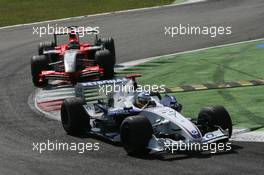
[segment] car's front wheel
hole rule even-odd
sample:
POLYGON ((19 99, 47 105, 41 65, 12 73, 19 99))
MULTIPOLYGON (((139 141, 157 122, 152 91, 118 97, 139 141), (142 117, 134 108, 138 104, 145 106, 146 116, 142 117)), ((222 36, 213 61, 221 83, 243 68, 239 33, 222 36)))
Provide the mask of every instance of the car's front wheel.
POLYGON ((120 129, 120 133, 121 141, 127 153, 131 155, 144 154, 148 153, 150 151, 147 147, 148 143, 151 138, 153 133, 153 129, 151 124, 149 120, 145 117, 141 115, 136 115, 138 116, 132 116, 125 118, 121 125, 120 129))
POLYGON ((222 106, 216 106, 214 107, 208 107, 202 108, 200 112, 199 113, 197 123, 198 125, 208 127, 209 129, 213 129, 217 127, 218 126, 222 128, 224 130, 228 130, 229 135, 229 139, 231 137, 232 133, 232 121, 230 116, 226 109, 222 106))
POLYGON ((62 125, 64 129, 68 134, 72 135, 76 135, 84 133, 90 130, 90 118, 88 114, 86 113, 84 107, 82 106, 86 104, 85 103, 84 99, 76 97, 72 98, 69 98, 64 100, 62 105, 61 108, 61 119, 62 125))

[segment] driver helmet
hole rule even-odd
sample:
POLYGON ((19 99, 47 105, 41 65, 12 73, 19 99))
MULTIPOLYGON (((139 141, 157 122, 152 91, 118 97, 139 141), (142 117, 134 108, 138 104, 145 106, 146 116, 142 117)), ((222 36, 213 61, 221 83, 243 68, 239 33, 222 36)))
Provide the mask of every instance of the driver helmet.
POLYGON ((73 27, 68 27, 69 42, 70 43, 75 42, 73 43, 78 43, 79 42, 78 39, 78 33, 77 29, 79 28, 75 27, 71 26, 73 27))
POLYGON ((151 101, 151 97, 149 93, 145 92, 141 92, 137 95, 136 100, 136 106, 140 107, 140 108, 144 106, 150 102, 151 101))
POLYGON ((70 42, 74 42, 78 43, 78 39, 77 34, 73 31, 72 30, 69 34, 69 42, 72 43, 70 42))
POLYGON ((72 30, 73 31, 69 32, 69 45, 68 43, 69 49, 79 49, 80 45, 79 44, 78 37, 76 32, 72 30))

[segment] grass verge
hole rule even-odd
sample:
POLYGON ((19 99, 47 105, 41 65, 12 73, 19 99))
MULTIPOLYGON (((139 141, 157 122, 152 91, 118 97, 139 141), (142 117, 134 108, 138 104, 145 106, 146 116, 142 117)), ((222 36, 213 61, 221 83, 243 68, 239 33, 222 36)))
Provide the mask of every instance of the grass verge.
MULTIPOLYGON (((17 24, 34 22, 55 19, 77 16, 93 14, 115 11, 155 6, 170 4, 174 2, 174 0, 78 0, 74 1, 70 0, 34 0, 0 0, 0 4, 3 4, 0 7, 0 26, 4 26, 17 24)), ((182 0, 178 1, 182 3, 182 0)))
MULTIPOLYGON (((258 41, 256 42, 248 43, 225 47, 210 49, 202 51, 172 56, 167 56, 139 65, 126 69, 125 72, 131 72, 144 74, 142 78, 138 78, 141 84, 155 84, 160 85, 165 84, 168 88, 180 85, 185 85, 209 83, 218 83, 232 81, 246 80, 263 79, 264 77, 264 49, 256 46, 257 44, 264 43, 264 41, 258 41)), ((184 107, 183 115, 194 117, 195 119, 201 107, 216 105, 224 105, 230 113, 235 127, 241 128, 245 127, 253 129, 263 129, 264 125, 264 86, 259 86, 257 87, 250 87, 230 89, 213 90, 192 92, 187 92, 174 94, 184 107)))

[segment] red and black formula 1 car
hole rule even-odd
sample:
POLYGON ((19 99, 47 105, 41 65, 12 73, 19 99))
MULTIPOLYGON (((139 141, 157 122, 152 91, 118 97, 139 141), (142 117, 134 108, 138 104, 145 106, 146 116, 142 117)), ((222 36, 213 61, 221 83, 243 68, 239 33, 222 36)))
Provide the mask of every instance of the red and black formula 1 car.
MULTIPOLYGON (((106 38, 98 39, 97 34, 96 35, 95 44, 85 43, 79 42, 79 38, 80 32, 77 32, 76 27, 69 27, 69 31, 62 33, 54 33, 54 42, 44 42, 39 44, 39 50, 38 48, 39 55, 32 57, 31 62, 31 70, 32 78, 33 82, 36 87, 43 87, 47 85, 49 80, 62 80, 67 81, 73 84, 77 82, 84 81, 104 79, 112 79, 114 75, 114 66, 116 61, 115 54, 115 49, 114 40, 111 38, 106 38), (68 35, 68 43, 57 45, 57 35, 68 35)), ((94 33, 97 31, 85 31, 86 33, 90 32, 94 33)))

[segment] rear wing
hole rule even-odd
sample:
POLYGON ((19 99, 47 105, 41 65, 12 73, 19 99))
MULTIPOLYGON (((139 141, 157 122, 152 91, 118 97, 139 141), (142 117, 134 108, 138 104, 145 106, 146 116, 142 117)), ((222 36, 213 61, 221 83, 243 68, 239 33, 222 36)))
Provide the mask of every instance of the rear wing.
POLYGON ((109 80, 91 81, 93 82, 78 83, 75 87, 75 91, 76 97, 80 97, 84 99, 87 103, 95 103, 99 101, 97 100, 103 100, 108 98, 106 93, 104 91, 105 86, 110 85, 108 86, 112 86, 116 84, 125 84, 130 80, 127 78, 114 78, 116 79, 109 80))

